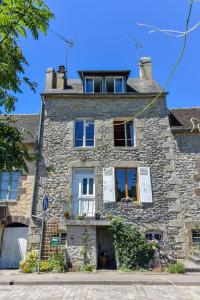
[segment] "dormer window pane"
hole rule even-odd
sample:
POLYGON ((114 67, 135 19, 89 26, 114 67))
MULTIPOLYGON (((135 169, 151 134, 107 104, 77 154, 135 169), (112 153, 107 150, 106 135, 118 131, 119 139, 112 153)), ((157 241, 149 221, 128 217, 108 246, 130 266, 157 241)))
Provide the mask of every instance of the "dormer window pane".
POLYGON ((103 78, 101 77, 95 77, 94 80, 94 92, 97 93, 102 93, 103 91, 103 78))
POLYGON ((92 78, 86 78, 85 83, 85 89, 86 93, 93 93, 94 91, 94 79, 92 78))
POLYGON ((114 78, 112 77, 106 77, 106 92, 109 93, 114 93, 114 78))
POLYGON ((121 78, 115 78, 115 93, 122 93, 123 91, 123 79, 121 78))

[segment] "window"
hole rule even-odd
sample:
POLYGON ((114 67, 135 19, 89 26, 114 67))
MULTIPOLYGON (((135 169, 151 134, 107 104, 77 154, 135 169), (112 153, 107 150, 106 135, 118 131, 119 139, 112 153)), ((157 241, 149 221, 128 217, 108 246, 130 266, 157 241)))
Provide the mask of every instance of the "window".
POLYGON ((92 120, 76 120, 75 123, 75 147, 93 147, 94 145, 94 121, 92 120))
POLYGON ((0 173, 0 201, 9 201, 16 200, 19 183, 20 172, 16 171, 17 172, 4 172, 0 173))
POLYGON ((133 121, 124 122, 126 121, 124 120, 120 121, 114 121, 114 146, 134 146, 134 136, 133 121))
POLYGON ((123 91, 123 78, 115 78, 115 93, 122 93, 123 91))
POLYGON ((136 189, 137 181, 137 169, 133 168, 116 168, 115 170, 115 174, 116 194, 116 201, 120 202, 125 198, 130 198, 134 201, 137 201, 137 193, 136 189))
POLYGON ((66 243, 67 237, 67 233, 65 232, 61 232, 60 235, 60 243, 61 245, 65 245, 66 243))
POLYGON ((200 229, 193 229, 192 232, 192 241, 195 243, 200 243, 200 229))
POLYGON ((103 91, 103 78, 101 77, 96 77, 92 78, 85 78, 85 92, 88 93, 102 93, 103 91))
POLYGON ((124 92, 123 83, 123 77, 118 77, 120 78, 116 77, 117 78, 113 77, 107 77, 105 78, 106 86, 106 92, 109 93, 122 93, 124 92))
POLYGON ((92 78, 86 78, 85 81, 85 92, 88 93, 93 93, 94 91, 94 79, 92 78))
POLYGON ((94 195, 94 178, 90 178, 86 177, 87 178, 83 178, 82 181, 82 195, 87 196, 89 195, 90 196, 94 195))
POLYGON ((160 243, 162 243, 163 239, 163 235, 162 232, 152 231, 147 231, 145 235, 147 240, 149 241, 156 240, 160 243))

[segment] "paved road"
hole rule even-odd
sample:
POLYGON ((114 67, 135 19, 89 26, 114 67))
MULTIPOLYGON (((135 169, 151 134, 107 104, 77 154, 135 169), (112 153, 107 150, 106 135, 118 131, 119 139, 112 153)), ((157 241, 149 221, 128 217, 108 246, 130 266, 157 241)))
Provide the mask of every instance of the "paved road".
POLYGON ((85 285, 81 286, 72 285, 64 286, 53 286, 55 285, 47 286, 16 286, 0 286, 0 299, 13 300, 11 299, 20 300, 33 300, 37 299, 42 300, 50 299, 85 300, 147 300, 145 299, 152 300, 200 300, 200 286, 159 286, 150 286, 132 285, 126 286, 110 285, 90 286, 85 285))

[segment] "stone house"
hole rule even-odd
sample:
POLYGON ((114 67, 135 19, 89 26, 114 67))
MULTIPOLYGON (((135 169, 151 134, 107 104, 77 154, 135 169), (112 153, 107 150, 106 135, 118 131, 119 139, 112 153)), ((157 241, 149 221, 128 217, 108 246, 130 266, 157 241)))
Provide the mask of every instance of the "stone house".
MULTIPOLYGON (((0 175, 0 268, 17 268, 21 259, 22 259, 26 252, 27 239, 29 226, 32 212, 32 202, 35 178, 35 161, 27 164, 29 170, 28 174, 19 170, 16 170, 12 172, 1 172, 0 175)), ((31 154, 36 152, 37 137, 39 128, 39 114, 35 114, 33 115, 14 115, 15 122, 15 126, 24 130, 24 142, 31 154)), ((5 117, 2 115, 1 120, 5 117)))
POLYGON ((40 121, 39 156, 36 167, 36 177, 33 194, 32 213, 29 228, 27 250, 38 249, 41 230, 40 224, 35 216, 41 214, 43 197, 47 194, 49 201, 46 217, 42 252, 44 259, 51 253, 64 252, 69 263, 73 266, 87 262, 99 268, 102 266, 100 261, 102 256, 107 256, 107 268, 116 268, 115 252, 112 242, 112 236, 108 228, 111 217, 122 216, 127 222, 137 225, 148 240, 157 239, 166 252, 177 257, 186 257, 191 249, 197 246, 200 241, 200 225, 199 206, 200 184, 200 134, 199 130, 200 108, 168 110, 166 103, 167 93, 152 78, 151 58, 141 58, 139 66, 140 78, 130 78, 130 70, 101 70, 96 71, 82 70, 78 72, 81 79, 67 79, 65 68, 61 65, 56 73, 51 67, 46 73, 45 90, 42 94, 42 108, 40 121), (52 241, 58 237, 60 242, 58 248, 54 248, 52 241), (153 105, 149 104, 159 95, 159 99, 153 105), (88 253, 83 253, 86 247, 88 253))

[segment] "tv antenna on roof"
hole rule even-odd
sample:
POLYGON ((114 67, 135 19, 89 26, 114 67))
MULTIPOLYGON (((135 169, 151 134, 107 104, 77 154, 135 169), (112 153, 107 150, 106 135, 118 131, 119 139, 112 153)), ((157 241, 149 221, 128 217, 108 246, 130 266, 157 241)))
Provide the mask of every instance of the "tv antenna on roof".
POLYGON ((66 43, 66 54, 65 52, 66 56, 66 71, 67 69, 67 60, 68 62, 67 57, 68 53, 67 52, 67 47, 71 47, 70 48, 74 47, 75 42, 71 39, 67 39, 56 32, 54 30, 50 29, 50 33, 51 32, 58 37, 63 41, 66 43))
POLYGON ((130 42, 135 46, 137 51, 137 56, 139 62, 140 55, 140 51, 143 47, 143 45, 134 39, 132 36, 129 35, 127 36, 130 42))

